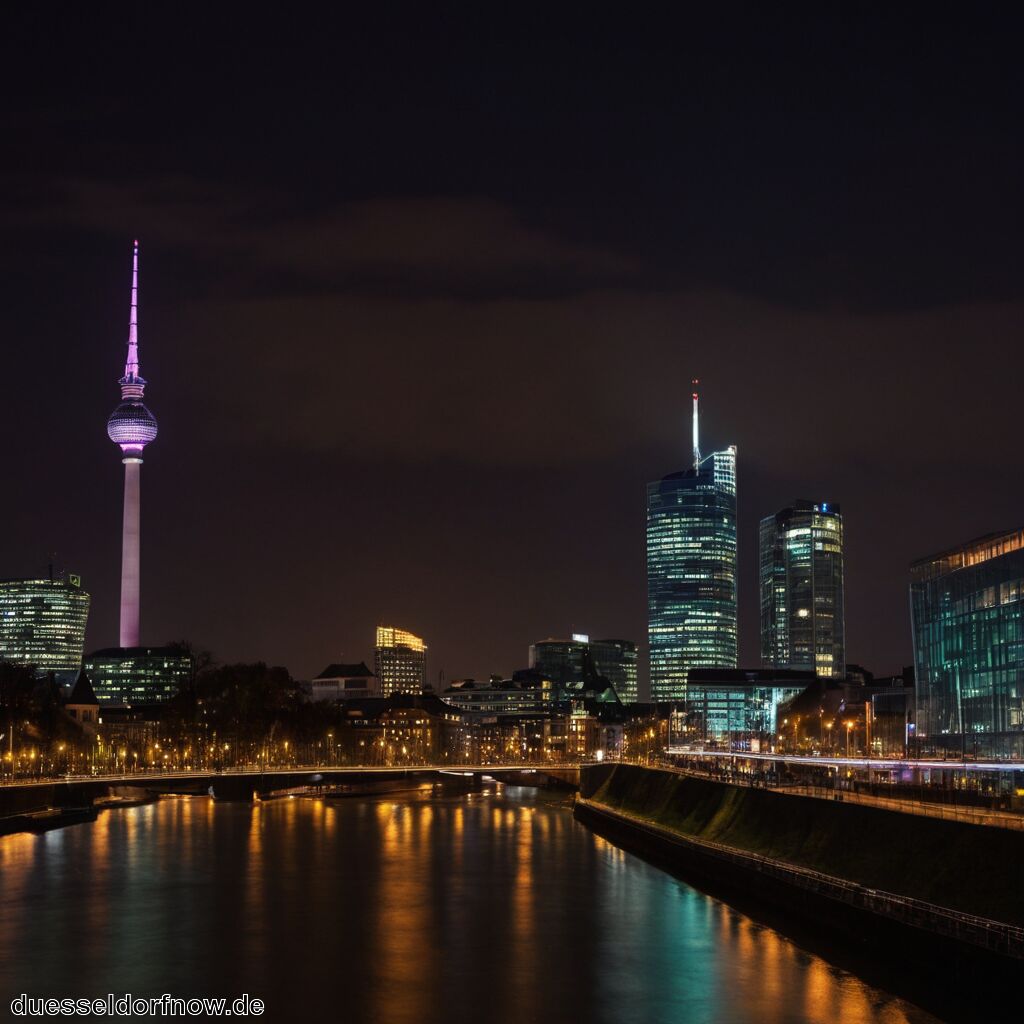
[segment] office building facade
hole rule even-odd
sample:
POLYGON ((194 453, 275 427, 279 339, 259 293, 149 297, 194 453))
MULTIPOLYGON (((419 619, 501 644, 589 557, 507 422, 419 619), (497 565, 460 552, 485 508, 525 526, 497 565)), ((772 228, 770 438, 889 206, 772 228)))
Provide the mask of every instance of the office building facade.
POLYGON ((563 688, 582 684, 586 681, 588 656, 593 672, 609 681, 620 701, 630 703, 637 701, 637 645, 631 641, 619 639, 591 639, 588 634, 573 634, 568 638, 549 638, 532 644, 529 649, 529 667, 563 688))
POLYGON ((784 670, 700 669, 691 669, 688 679, 687 715, 681 736, 675 737, 677 742, 755 752, 767 752, 774 748, 779 728, 778 708, 804 691, 815 682, 815 673, 808 671, 784 670))
POLYGON ((79 576, 69 575, 58 579, 20 579, 0 581, 0 660, 33 667, 41 674, 53 672, 58 683, 73 684, 81 668, 86 628, 91 596, 83 590, 79 576))
POLYGON ((376 629, 375 660, 375 672, 382 697, 389 697, 395 694, 419 694, 424 691, 426 680, 426 656, 427 646, 423 639, 410 632, 394 626, 380 626, 376 629))
POLYGON ((917 701, 917 742, 922 752, 951 750, 962 755, 997 757, 1024 757, 1024 529, 987 536, 911 564, 910 594, 917 701))
POLYGON ((685 701, 688 671, 696 667, 735 668, 737 661, 737 510, 735 445, 702 458, 699 448, 697 426, 697 395, 694 391, 693 467, 647 485, 647 546, 648 619, 651 701, 685 701))
POLYGON ((762 520, 759 531, 759 573, 762 664, 767 668, 814 672, 821 677, 844 678, 845 672, 843 522, 839 505, 798 500, 794 505, 762 520))
POLYGON ((626 703, 638 702, 637 664, 637 648, 634 642, 621 639, 601 639, 591 641, 590 650, 594 665, 598 675, 607 678, 612 685, 621 702, 626 703))
POLYGON ((187 650, 176 647, 123 647, 96 650, 85 658, 84 667, 100 705, 132 705, 160 703, 169 700, 190 684, 193 671, 192 654, 187 650))

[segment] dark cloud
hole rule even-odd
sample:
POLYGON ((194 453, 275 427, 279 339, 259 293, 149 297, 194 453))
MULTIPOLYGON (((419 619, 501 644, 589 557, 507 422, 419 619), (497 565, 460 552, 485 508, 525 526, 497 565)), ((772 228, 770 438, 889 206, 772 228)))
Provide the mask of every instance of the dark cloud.
POLYGON ((232 287, 260 294, 272 274, 278 291, 374 292, 392 297, 408 295, 490 297, 513 294, 558 294, 637 280, 640 266, 611 251, 582 245, 527 223, 517 211, 490 199, 449 197, 368 199, 303 213, 267 191, 235 191, 188 178, 161 178, 121 184, 99 180, 54 180, 30 186, 16 179, 8 187, 20 200, 6 207, 4 221, 22 231, 77 228, 121 238, 142 234, 146 245, 180 250, 188 259, 208 261, 215 278, 229 280, 232 287))

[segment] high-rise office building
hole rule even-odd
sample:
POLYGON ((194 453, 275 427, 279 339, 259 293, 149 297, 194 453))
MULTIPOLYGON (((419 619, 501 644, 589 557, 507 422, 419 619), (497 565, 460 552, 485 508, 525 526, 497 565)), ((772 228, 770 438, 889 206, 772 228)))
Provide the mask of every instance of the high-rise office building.
POLYGON ((591 641, 590 650, 596 672, 610 681, 621 702, 626 703, 635 703, 638 699, 637 668, 637 650, 635 642, 619 639, 599 639, 591 641))
POLYGON ((586 681, 586 660, 588 653, 593 671, 610 682, 621 702, 628 703, 637 701, 637 652, 635 642, 618 639, 592 639, 586 634, 573 634, 568 638, 548 638, 531 645, 529 649, 529 667, 561 687, 578 685, 586 681))
POLYGON ((17 664, 34 666, 39 673, 54 672, 58 682, 70 684, 74 682, 81 667, 90 596, 83 590, 78 576, 69 575, 58 579, 20 579, 0 581, 0 660, 17 664))
POLYGON ((162 647, 107 648, 93 652, 85 658, 83 667, 91 682, 100 705, 131 705, 160 703, 171 699, 190 683, 193 669, 192 655, 186 648, 172 646, 162 647))
POLYGON ((405 630, 392 626, 379 625, 376 631, 375 660, 375 670, 381 694, 386 697, 396 693, 418 694, 424 691, 426 680, 426 645, 423 639, 405 630))
POLYGON ((140 476, 143 448, 157 437, 157 422, 142 400, 146 383, 140 372, 138 350, 138 240, 134 242, 129 335, 124 373, 119 382, 122 400, 108 419, 107 426, 108 437, 121 448, 125 470, 123 518, 120 623, 120 647, 133 648, 139 645, 140 588, 140 476))
POLYGON ((686 700, 687 671, 695 667, 735 668, 737 663, 737 513, 735 445, 703 457, 699 451, 698 392, 693 391, 693 467, 647 485, 647 577, 651 696, 654 701, 686 700))
POLYGON ((767 669, 812 671, 823 677, 843 678, 845 674, 843 523, 839 505, 798 500, 795 504, 761 520, 759 533, 761 644, 762 663, 767 669))
POLYGON ((944 749, 980 756, 1024 756, 1024 529, 986 536, 912 564, 910 590, 917 700, 917 737, 922 752, 944 749))

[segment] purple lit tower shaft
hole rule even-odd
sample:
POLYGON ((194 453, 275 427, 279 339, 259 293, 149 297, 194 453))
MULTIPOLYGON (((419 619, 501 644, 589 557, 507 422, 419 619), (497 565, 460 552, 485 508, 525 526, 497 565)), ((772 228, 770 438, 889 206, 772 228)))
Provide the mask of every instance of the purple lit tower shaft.
POLYGON ((157 422, 142 401, 146 382, 139 372, 138 350, 138 241, 134 245, 129 338, 124 376, 118 382, 121 388, 122 401, 108 419, 107 434, 122 450, 125 469, 119 647, 139 647, 140 625, 140 477, 143 448, 157 436, 157 422))
POLYGON ((140 613, 140 475, 142 458, 127 458, 123 460, 125 466, 122 553, 119 647, 139 647, 140 613))

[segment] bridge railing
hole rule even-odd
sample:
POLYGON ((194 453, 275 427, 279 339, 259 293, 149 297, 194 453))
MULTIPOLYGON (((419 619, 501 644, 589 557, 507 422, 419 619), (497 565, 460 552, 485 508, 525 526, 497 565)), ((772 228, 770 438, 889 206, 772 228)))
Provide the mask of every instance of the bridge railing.
POLYGON ((144 779, 182 779, 240 775, 282 775, 368 773, 393 774, 424 771, 458 773, 499 773, 519 771, 544 772, 575 771, 585 762, 573 761, 569 762, 536 762, 453 764, 448 762, 393 765, 364 764, 360 765, 268 765, 257 763, 230 766, 169 769, 161 767, 144 767, 125 772, 63 773, 59 775, 38 775, 0 779, 0 786, 48 785, 79 782, 114 782, 144 779))

